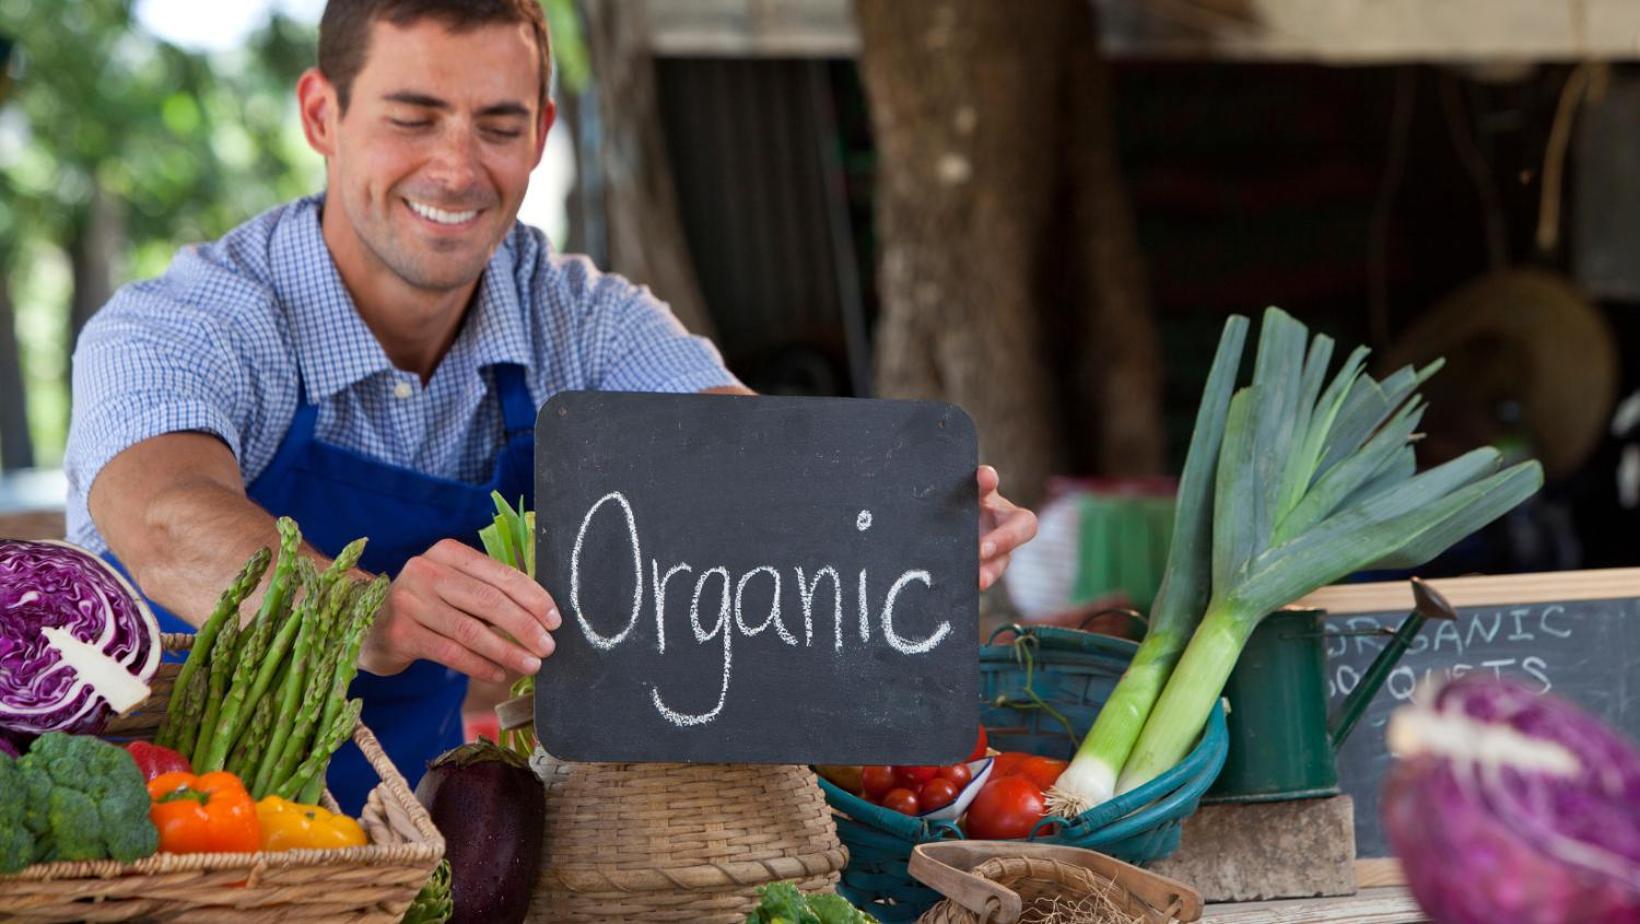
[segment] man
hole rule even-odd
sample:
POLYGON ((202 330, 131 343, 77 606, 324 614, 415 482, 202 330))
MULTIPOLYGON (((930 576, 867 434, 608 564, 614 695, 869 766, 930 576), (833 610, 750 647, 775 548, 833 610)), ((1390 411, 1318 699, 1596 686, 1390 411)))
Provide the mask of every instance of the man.
MULTIPOLYGON (((513 497, 532 494, 534 412, 555 392, 571 389, 747 394, 707 341, 689 336, 649 291, 549 251, 542 233, 514 221, 553 119, 548 38, 537 0, 331 0, 320 23, 318 66, 302 75, 297 90, 305 137, 326 162, 326 192, 264 213, 213 244, 183 249, 164 277, 127 286, 86 326, 75 355, 73 417, 67 455, 70 539, 116 559, 164 613, 165 629, 182 632, 202 623, 222 586, 256 548, 275 542, 274 517, 288 514, 302 526, 309 554, 322 561, 354 537, 371 537, 361 568, 396 576, 359 660, 366 719, 413 784, 430 758, 461 741, 459 710, 468 677, 490 682, 540 669, 562 617, 543 588, 469 545, 492 511, 491 490, 513 497)), ((995 471, 980 469, 982 587, 999 577, 1012 550, 1035 533, 1035 517, 999 496, 995 471)), ((358 753, 341 753, 328 780, 344 806, 357 810, 372 780, 358 753)))

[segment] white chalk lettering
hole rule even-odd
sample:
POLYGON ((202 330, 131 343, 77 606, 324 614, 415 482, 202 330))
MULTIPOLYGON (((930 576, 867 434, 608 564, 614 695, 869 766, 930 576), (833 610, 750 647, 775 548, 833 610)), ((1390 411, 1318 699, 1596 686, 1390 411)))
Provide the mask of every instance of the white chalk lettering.
POLYGON ((665 604, 667 583, 678 573, 692 573, 692 567, 686 563, 677 564, 668 569, 664 576, 659 575, 659 563, 657 559, 652 559, 652 583, 654 590, 654 604, 657 639, 657 649, 660 654, 665 654, 665 604))
POLYGON ((1513 658, 1483 661, 1480 667, 1493 669, 1496 677, 1501 679, 1503 675, 1502 668, 1511 666, 1515 664, 1517 659, 1513 658))
POLYGON ((1569 638, 1573 632, 1568 628, 1557 629, 1550 626, 1549 620, 1553 617, 1563 617, 1565 613, 1565 607, 1557 604, 1544 608, 1540 618, 1540 629, 1547 634, 1562 638, 1569 638))
POLYGON ((734 601, 734 611, 736 624, 742 633, 749 637, 758 635, 773 624, 777 634, 786 644, 794 646, 799 644, 780 619, 781 581, 775 567, 764 565, 752 569, 741 576, 736 586, 734 601), (753 577, 765 573, 770 576, 774 583, 770 614, 754 629, 744 622, 742 604, 746 586, 753 577))
POLYGON ((1531 611, 1527 608, 1519 608, 1509 611, 1514 620, 1515 632, 1507 637, 1509 641, 1534 640, 1535 636, 1525 631, 1522 625, 1522 618, 1529 615, 1531 611))
POLYGON ((1552 688, 1552 684, 1547 675, 1548 666, 1544 660, 1537 656, 1528 656, 1521 661, 1522 670, 1542 684, 1542 689, 1538 691, 1540 695, 1549 692, 1552 688))
POLYGON ((813 636, 812 613, 813 599, 822 578, 828 576, 832 579, 834 611, 834 651, 842 651, 843 641, 840 577, 834 568, 826 566, 817 570, 812 584, 806 582, 804 569, 800 566, 795 566, 803 613, 805 636, 805 645, 811 644, 813 636))
POLYGON ((1412 668, 1402 665, 1391 671, 1386 680, 1386 686, 1393 698, 1399 701, 1406 701, 1410 700, 1416 687, 1416 675, 1412 668))
POLYGON ((1463 645, 1461 637, 1453 621, 1447 620, 1442 620, 1437 628, 1432 648, 1436 651, 1440 650, 1442 642, 1450 637, 1450 640, 1460 654, 1462 653, 1463 645))
POLYGON ((720 566, 703 571, 697 579, 690 610, 690 621, 696 640, 704 644, 721 634, 723 640, 724 652, 720 691, 716 705, 709 712, 697 714, 680 713, 668 707, 662 699, 658 687, 651 686, 653 704, 665 719, 681 727, 700 725, 715 719, 725 704, 731 675, 732 649, 730 576, 726 568, 720 566), (702 592, 708 580, 715 575, 721 577, 722 583, 718 619, 711 631, 706 631, 700 623, 699 605, 702 592))
POLYGON ((912 581, 919 581, 926 587, 932 587, 932 579, 928 572, 923 570, 914 570, 903 573, 891 587, 884 601, 881 617, 881 621, 885 637, 893 648, 904 654, 919 654, 927 652, 939 644, 949 633, 951 629, 949 621, 942 621, 932 634, 920 642, 911 642, 898 635, 894 629, 892 619, 894 602, 903 587, 912 581))
MULTIPOLYGON (((845 648, 845 622, 841 574, 836 566, 823 564, 810 570, 802 565, 792 566, 803 616, 803 632, 801 642, 782 617, 792 610, 786 606, 782 567, 763 563, 736 575, 723 565, 699 568, 685 561, 666 566, 659 557, 651 558, 646 590, 636 512, 624 493, 612 490, 586 510, 571 552, 569 606, 583 635, 595 651, 612 651, 631 636, 641 621, 646 591, 652 596, 656 653, 667 654, 668 639, 666 630, 669 583, 679 575, 695 577, 688 618, 694 642, 704 645, 721 642, 723 648, 718 696, 709 710, 691 712, 669 703, 655 683, 647 684, 655 710, 667 721, 679 727, 701 726, 719 717, 726 706, 733 670, 734 635, 738 632, 749 639, 763 634, 772 626, 781 643, 790 647, 814 648, 814 601, 824 579, 831 580, 833 652, 840 654, 845 648), (610 635, 600 629, 608 624, 582 606, 583 567, 590 548, 616 549, 623 569, 627 549, 632 555, 632 604, 626 624, 610 635), (620 509, 621 517, 616 526, 626 529, 613 546, 605 540, 588 544, 596 519, 606 503, 620 509), (767 612, 758 619, 761 596, 753 587, 757 577, 766 575, 771 585, 767 612), (702 600, 710 588, 718 593, 716 620, 703 623, 702 600)), ((950 620, 941 620, 922 636, 904 634, 895 627, 896 609, 905 590, 915 582, 933 590, 936 577, 928 570, 912 568, 901 573, 887 591, 875 615, 888 646, 901 655, 923 655, 936 648, 955 634, 950 620)), ((859 568, 856 592, 858 637, 862 644, 871 644, 873 612, 868 568, 859 568)), ((855 524, 861 532, 872 527, 872 511, 860 510, 855 524)), ((607 571, 599 571, 599 577, 624 593, 618 581, 608 581, 607 571)), ((902 630, 908 614, 901 612, 902 630)), ((673 648, 680 642, 674 633, 673 648)))
POLYGON ((1490 628, 1486 627, 1483 615, 1477 615, 1471 620, 1467 637, 1467 643, 1471 646, 1475 644, 1476 635, 1482 636, 1484 642, 1490 643, 1495 639, 1502 623, 1502 613, 1493 611, 1490 628))
POLYGON ((610 650, 622 642, 636 624, 642 604, 643 580, 639 541, 633 510, 621 492, 609 492, 589 509, 580 526, 571 556, 571 582, 570 605, 587 640, 598 650, 610 650), (580 582, 580 560, 586 534, 596 513, 606 503, 614 500, 622 509, 630 541, 634 565, 634 585, 633 604, 627 625, 613 637, 602 636, 594 629, 581 609, 579 598, 580 582))

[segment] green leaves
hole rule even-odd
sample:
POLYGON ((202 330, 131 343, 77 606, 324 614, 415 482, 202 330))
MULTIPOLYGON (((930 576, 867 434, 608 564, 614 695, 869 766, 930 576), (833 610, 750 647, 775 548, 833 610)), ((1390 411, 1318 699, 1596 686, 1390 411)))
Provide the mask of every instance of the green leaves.
POLYGON ((492 523, 479 531, 480 539, 488 555, 514 568, 524 571, 533 578, 535 574, 535 523, 533 511, 525 511, 522 496, 516 509, 498 492, 491 492, 497 510, 492 523))

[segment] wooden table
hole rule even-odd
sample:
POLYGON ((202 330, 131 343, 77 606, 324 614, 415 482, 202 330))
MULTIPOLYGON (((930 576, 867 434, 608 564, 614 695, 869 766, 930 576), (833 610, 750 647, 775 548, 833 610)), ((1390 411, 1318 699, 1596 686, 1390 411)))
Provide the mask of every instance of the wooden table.
POLYGON ((1313 924, 1428 924, 1428 920, 1404 887, 1405 880, 1398 862, 1393 859, 1357 859, 1356 878, 1360 891, 1354 896, 1253 902, 1209 904, 1200 921, 1204 924, 1313 924))
POLYGON ((1207 905, 1200 924, 1427 924, 1428 919, 1403 887, 1384 886, 1364 889, 1355 896, 1207 905))

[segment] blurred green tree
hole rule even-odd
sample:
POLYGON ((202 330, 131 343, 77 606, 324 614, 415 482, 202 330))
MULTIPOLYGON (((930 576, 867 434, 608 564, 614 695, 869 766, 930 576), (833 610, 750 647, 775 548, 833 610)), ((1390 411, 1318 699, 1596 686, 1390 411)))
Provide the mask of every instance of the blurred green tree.
POLYGON ((0 377, 0 468, 11 469, 55 461, 66 429, 66 362, 43 361, 18 348, 16 317, 22 309, 50 313, 63 326, 53 340, 65 359, 81 326, 123 280, 160 271, 179 244, 216 237, 266 207, 317 188, 322 165, 304 146, 294 114, 293 83, 312 59, 313 29, 276 15, 236 52, 206 56, 156 39, 133 18, 133 0, 0 0, 0 31, 16 42, 14 77, 0 121, 0 377), (60 305, 17 305, 17 286, 44 253, 65 256, 71 282, 60 305), (16 426, 26 411, 33 427, 16 426))

